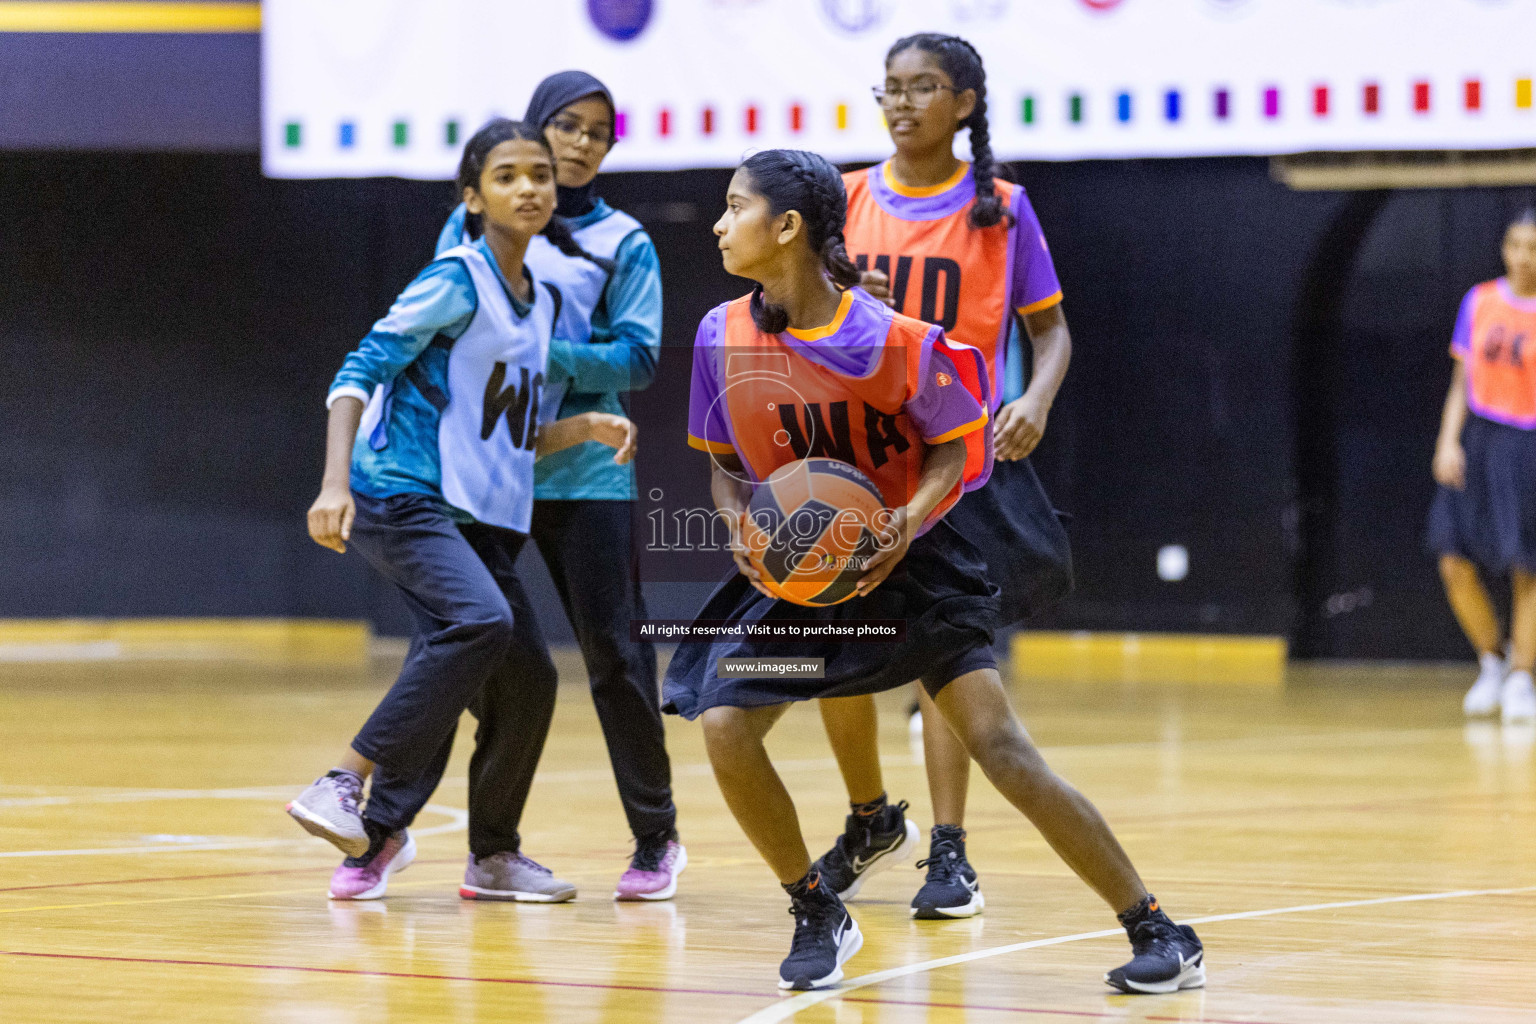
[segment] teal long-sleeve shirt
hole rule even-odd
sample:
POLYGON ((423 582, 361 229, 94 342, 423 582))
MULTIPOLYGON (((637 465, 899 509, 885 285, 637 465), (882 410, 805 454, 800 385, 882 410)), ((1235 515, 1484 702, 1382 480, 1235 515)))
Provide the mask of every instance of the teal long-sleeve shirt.
MULTIPOLYGON (((350 483, 354 491, 379 499, 401 494, 422 494, 438 499, 454 518, 467 522, 468 515, 443 503, 438 432, 442 413, 421 391, 422 385, 452 398, 448 378, 448 348, 431 344, 439 336, 457 340, 470 325, 480 301, 470 272, 459 259, 433 261, 406 287, 387 313, 345 359, 328 392, 327 408, 342 396, 353 396, 366 405, 381 384, 391 388, 377 424, 365 422, 353 446, 350 483)), ((474 244, 485 253, 518 317, 527 316, 530 308, 513 294, 483 239, 474 244)))
MULTIPOLYGON (((565 387, 559 414, 562 418, 590 411, 626 415, 620 393, 646 389, 653 381, 661 347, 662 295, 659 260, 653 242, 643 230, 635 230, 621 242, 614 256, 615 267, 591 320, 591 336, 584 343, 556 337, 551 341, 546 387, 565 387)), ((539 500, 634 500, 637 496, 634 465, 614 465, 612 449, 591 441, 540 460, 535 467, 535 498, 539 500)), ((461 204, 450 217, 439 238, 438 252, 461 242, 464 226, 464 209, 461 204)), ((598 198, 592 211, 569 221, 574 232, 612 215, 614 209, 598 198)))

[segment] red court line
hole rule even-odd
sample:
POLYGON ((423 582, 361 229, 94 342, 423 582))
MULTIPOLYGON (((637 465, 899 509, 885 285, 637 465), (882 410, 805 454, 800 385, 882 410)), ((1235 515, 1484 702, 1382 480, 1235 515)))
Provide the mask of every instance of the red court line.
MULTIPOLYGON (((330 871, 335 869, 321 866, 309 868, 275 869, 256 871, 203 874, 57 883, 6 887, 0 887, 0 893, 52 889, 133 884, 145 884, 163 882, 252 877, 330 871)), ((439 858, 435 859, 417 859, 414 864, 460 864, 460 858, 439 858)))
POLYGON ((565 982, 536 979, 469 976, 252 963, 156 958, 147 958, 0 950, 0 956, 116 963, 234 968, 396 979, 458 981, 546 987, 728 996, 756 999, 774 998, 776 993, 650 986, 592 982, 565 982))
MULTIPOLYGON (((779 993, 634 985, 591 982, 563 982, 547 980, 380 971, 251 963, 154 958, 145 958, 0 950, 0 956, 81 961, 161 965, 218 967, 414 980, 438 980, 597 990, 631 991, 668 994, 694 994, 760 999, 783 998, 779 993)), ((841 1001, 853 1003, 982 1011, 1095 1019, 1121 1019, 1124 1015, 1117 1011, 1087 1011, 909 1000, 848 996, 841 1001)), ((1202 1017, 1203 1024, 1267 1024, 1261 1021, 1202 1017)), ((1188 1017, 1152 1014, 1140 1018, 1149 1021, 1184 1022, 1188 1017)))
MULTIPOLYGON (((1116 816, 1116 821, 1140 824, 1185 823, 1195 820, 1312 811, 1340 811, 1352 813, 1416 804, 1430 804, 1455 800, 1459 809, 1463 809, 1469 798, 1447 795, 1432 797, 1406 797, 1396 800, 1349 804, 1317 803, 1219 809, 1206 812, 1183 812, 1176 815, 1156 814, 1123 814, 1116 816)), ((332 869, 317 867, 305 868, 152 877, 0 887, 0 893, 101 886, 268 876, 311 872, 332 869)), ((417 859, 416 864, 447 864, 460 862, 453 858, 417 859)), ((998 828, 984 826, 972 831, 1003 831, 998 828)), ((1486 808, 1475 807, 1471 810, 1481 810, 1486 808)))
MULTIPOLYGON (((417 981, 472 981, 509 986, 537 986, 549 989, 598 989, 616 992, 655 992, 667 995, 711 995, 738 996, 743 999, 781 999, 780 993, 747 992, 731 989, 670 989, 660 986, 629 986, 591 981, 546 981, 536 978, 477 978, 471 975, 429 975, 391 970, 351 970, 344 967, 298 967, 287 964, 247 964, 216 960, 168 960, 154 956, 97 956, 84 953, 35 953, 12 949, 0 949, 0 956, 30 956, 36 960, 82 960, 116 964, 158 964, 179 967, 240 967, 247 970, 291 970, 318 975, 350 975, 362 978, 399 978, 417 981)), ((988 1006, 978 1003, 930 1003, 924 999, 882 999, 869 996, 845 996, 842 1003, 867 1003, 876 1006, 908 1006, 942 1010, 979 1010, 998 1013, 1032 1013, 1036 1015, 1099 1019, 1121 1019, 1124 1015, 1116 1010, 1060 1010, 1015 1006, 988 1006)), ((1203 1024, 1279 1024, 1274 1021, 1238 1020, 1207 1015, 1203 1024)), ((1166 1016, 1149 1013, 1143 1021, 1187 1021, 1183 1016, 1166 1016)))

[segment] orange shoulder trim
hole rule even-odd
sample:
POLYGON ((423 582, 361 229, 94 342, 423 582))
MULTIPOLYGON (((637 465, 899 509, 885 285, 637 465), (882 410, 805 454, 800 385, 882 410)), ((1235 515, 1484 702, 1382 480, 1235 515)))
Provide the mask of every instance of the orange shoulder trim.
POLYGON ((983 410, 981 416, 974 420, 935 437, 924 439, 927 444, 934 445, 942 444, 975 432, 985 426, 989 418, 987 411, 983 410))
POLYGON ((1016 308, 1019 315, 1027 315, 1047 309, 1059 304, 1063 301, 1063 292, 1059 290, 1053 294, 1028 305, 1016 308))
POLYGON ((736 452, 734 446, 719 442, 715 442, 700 438, 690 433, 688 437, 688 445, 693 448, 710 453, 721 454, 727 454, 736 452))

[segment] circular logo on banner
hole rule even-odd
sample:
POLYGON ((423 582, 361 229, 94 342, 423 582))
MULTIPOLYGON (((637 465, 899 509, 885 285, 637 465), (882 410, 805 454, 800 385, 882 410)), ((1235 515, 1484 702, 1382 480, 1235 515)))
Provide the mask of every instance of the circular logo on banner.
POLYGON ((1092 10, 1102 12, 1107 12, 1116 8, 1122 4, 1125 0, 1079 0, 1082 4, 1092 10))
POLYGON ((645 29, 651 18, 654 8, 653 0, 587 0, 586 7, 593 24, 601 33, 618 42, 627 42, 633 40, 645 29))
POLYGON ((842 31, 855 34, 869 31, 884 23, 894 7, 893 0, 821 0, 821 8, 830 22, 842 31))

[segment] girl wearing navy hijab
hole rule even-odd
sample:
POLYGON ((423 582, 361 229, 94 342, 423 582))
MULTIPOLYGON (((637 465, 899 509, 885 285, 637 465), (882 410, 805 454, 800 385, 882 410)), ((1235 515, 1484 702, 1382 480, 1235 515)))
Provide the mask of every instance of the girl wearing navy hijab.
MULTIPOLYGON (((629 620, 646 616, 635 563, 631 527, 637 494, 633 465, 616 465, 610 448, 586 442, 541 460, 536 465, 531 536, 548 568, 582 652, 620 796, 637 848, 613 895, 617 900, 664 900, 672 897, 687 856, 678 838, 660 707, 654 647, 630 638, 629 620)), ((564 71, 545 78, 533 93, 523 122, 541 128, 557 159, 557 213, 567 222, 578 245, 597 260, 574 259, 536 238, 525 259, 535 276, 558 287, 564 299, 549 353, 541 410, 550 419, 589 413, 624 415, 621 393, 645 389, 653 379, 660 348, 662 307, 659 261, 652 241, 636 219, 610 206, 594 193, 594 179, 615 141, 615 105, 604 83, 582 71, 564 71)), ((446 760, 390 798, 420 809, 435 790, 446 760)), ((466 239, 466 211, 462 203, 449 218, 437 242, 440 254, 466 239)))

